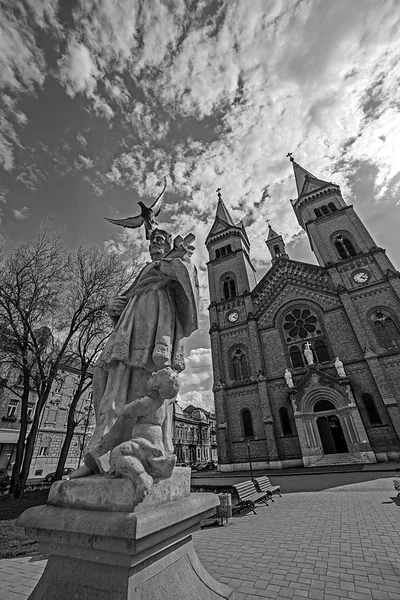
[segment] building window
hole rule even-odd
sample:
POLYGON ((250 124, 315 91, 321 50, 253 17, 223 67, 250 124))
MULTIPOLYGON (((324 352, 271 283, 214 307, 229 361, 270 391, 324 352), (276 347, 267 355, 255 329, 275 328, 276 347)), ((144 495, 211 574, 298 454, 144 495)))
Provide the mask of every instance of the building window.
POLYGON ((372 321, 374 329, 379 345, 384 348, 392 348, 400 346, 400 333, 397 325, 390 314, 390 313, 380 310, 372 313, 372 321))
POLYGON ((292 346, 290 349, 290 356, 292 364, 293 369, 304 367, 304 362, 303 355, 299 348, 296 346, 292 346))
POLYGON ((47 456, 48 454, 48 445, 44 445, 46 446, 41 446, 39 450, 39 456, 47 456))
POLYGON ((361 399, 367 412, 369 420, 371 424, 383 424, 380 416, 373 398, 370 394, 365 393, 361 395, 361 399))
POLYGON ((286 314, 283 326, 284 331, 289 337, 289 339, 299 337, 304 339, 309 336, 309 334, 315 333, 317 328, 317 317, 313 315, 309 309, 295 309, 290 313, 286 314))
POLYGON ((242 412, 242 423, 244 436, 245 438, 250 437, 254 437, 253 427, 251 414, 249 409, 244 409, 242 412))
POLYGON ((220 256, 220 249, 216 249, 216 258, 219 258, 220 256))
POLYGON ((317 362, 321 363, 330 361, 330 357, 328 352, 328 348, 323 340, 317 340, 314 345, 314 350, 317 360, 317 362))
POLYGON ((321 210, 324 215, 326 215, 330 213, 330 212, 327 206, 326 205, 322 205, 324 206, 321 206, 321 210))
POLYGON ((274 248, 275 256, 278 257, 282 256, 281 250, 280 250, 279 246, 274 246, 274 248))
POLYGON ((232 360, 233 364, 233 370, 234 378, 236 381, 249 380, 249 371, 247 357, 245 353, 239 348, 235 352, 232 360))
POLYGON ((315 208, 314 211, 316 217, 318 218, 322 216, 321 210, 319 208, 315 208))
POLYGON ((27 412, 27 417, 28 421, 32 421, 33 417, 34 407, 35 409, 35 404, 33 403, 28 403, 27 412))
POLYGON ((341 235, 337 235, 334 240, 334 244, 336 248, 341 259, 344 259, 358 255, 350 239, 341 235))
POLYGON ((331 212, 333 212, 337 210, 337 209, 336 205, 332 202, 330 202, 329 201, 328 206, 331 212))
POLYGON ((43 474, 43 469, 37 469, 39 470, 35 470, 34 475, 35 476, 42 476, 43 474))
POLYGON ((16 418, 18 405, 19 404, 19 400, 10 400, 7 410, 6 418, 11 418, 13 419, 16 418))
POLYGON ((220 248, 216 249, 216 258, 218 258, 222 256, 226 256, 227 254, 232 253, 232 249, 231 244, 229 244, 220 248))
POLYGON ((279 409, 279 413, 281 424, 281 425, 283 436, 289 436, 293 435, 292 429, 290 421, 288 409, 286 407, 282 407, 279 409))
POLYGON ((232 298, 236 296, 236 285, 233 276, 229 275, 224 278, 223 283, 223 293, 224 299, 228 299, 232 298))

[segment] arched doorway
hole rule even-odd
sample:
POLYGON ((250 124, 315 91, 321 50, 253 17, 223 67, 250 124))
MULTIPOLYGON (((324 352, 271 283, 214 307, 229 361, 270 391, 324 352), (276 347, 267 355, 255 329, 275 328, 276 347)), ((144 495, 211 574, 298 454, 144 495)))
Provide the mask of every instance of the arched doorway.
POLYGON ((326 454, 348 453, 348 447, 339 418, 335 415, 328 415, 330 416, 318 417, 317 420, 317 424, 324 452, 326 454))
POLYGON ((314 412, 329 412, 332 414, 326 414, 323 416, 318 417, 316 421, 323 448, 324 454, 329 454, 348 453, 348 447, 339 418, 334 412, 336 409, 332 402, 325 399, 321 399, 314 405, 314 412))

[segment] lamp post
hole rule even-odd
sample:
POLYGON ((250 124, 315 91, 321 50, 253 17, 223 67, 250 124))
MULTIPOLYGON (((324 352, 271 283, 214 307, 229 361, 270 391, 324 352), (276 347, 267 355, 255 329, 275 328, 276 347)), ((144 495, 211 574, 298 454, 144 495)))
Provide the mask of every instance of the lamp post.
POLYGON ((248 455, 250 470, 251 480, 254 481, 253 474, 251 458, 250 443, 250 442, 249 438, 246 438, 246 442, 248 451, 248 455))

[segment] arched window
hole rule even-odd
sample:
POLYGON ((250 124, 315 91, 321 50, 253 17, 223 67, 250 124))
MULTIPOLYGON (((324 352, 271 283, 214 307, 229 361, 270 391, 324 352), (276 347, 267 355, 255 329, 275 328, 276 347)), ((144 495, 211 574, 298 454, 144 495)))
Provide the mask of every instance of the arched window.
POLYGON ((333 403, 327 400, 323 399, 318 401, 317 401, 315 405, 314 406, 314 412, 319 412, 331 410, 335 410, 335 407, 333 403))
POLYGON ((240 358, 242 372, 242 376, 244 380, 250 379, 249 378, 249 372, 247 358, 245 354, 243 353, 240 358))
POLYGON ((328 208, 326 205, 322 205, 324 206, 321 206, 321 209, 322 213, 326 215, 330 213, 329 209, 328 208))
POLYGON ((339 234, 335 236, 334 240, 334 244, 339 254, 340 258, 344 259, 349 257, 353 257, 357 255, 357 252, 352 243, 350 239, 339 234))
POLYGON ((329 201, 328 206, 331 212, 333 212, 337 210, 337 209, 336 205, 332 202, 330 202, 329 201))
POLYGON ((364 393, 361 397, 363 403, 368 415, 368 418, 371 424, 382 424, 382 421, 376 406, 374 400, 370 394, 364 393))
POLYGON ((233 364, 233 373, 235 381, 241 381, 249 379, 249 370, 247 358, 246 354, 240 348, 236 349, 236 350, 232 360, 233 364))
POLYGON ((314 211, 315 214, 317 218, 321 217, 322 215, 321 210, 319 208, 315 208, 314 211))
POLYGON ((222 247, 221 246, 220 253, 221 251, 221 256, 225 256, 227 252, 226 250, 226 246, 222 247))
POLYGON ((244 436, 245 438, 250 437, 254 437, 253 427, 251 414, 249 410, 245 408, 242 412, 242 423, 244 436))
POLYGON ((351 242, 348 238, 343 238, 343 243, 350 257, 351 255, 352 257, 357 255, 357 253, 353 246, 351 242))
POLYGON ((220 251, 220 249, 216 249, 216 258, 219 258, 221 254, 220 251))
POLYGON ((317 358, 317 362, 321 363, 330 361, 330 357, 328 352, 328 348, 323 340, 317 340, 314 345, 315 353, 317 358))
POLYGON ((400 347, 400 333, 398 328, 390 313, 380 310, 372 314, 372 319, 374 330, 380 346, 386 348, 400 347))
POLYGON ((293 345, 290 349, 290 356, 293 368, 300 368, 304 366, 304 361, 302 353, 298 347, 293 345))
POLYGON ((282 407, 279 409, 279 413, 281 424, 282 432, 284 436, 289 436, 293 435, 292 429, 289 416, 288 410, 286 407, 282 407))
POLYGON ((226 248, 227 248, 227 253, 231 253, 232 251, 231 245, 229 243, 226 248))
POLYGON ((337 239, 335 241, 335 246, 339 254, 340 258, 344 259, 347 258, 347 254, 345 249, 341 240, 337 239))
POLYGON ((224 299, 228 299, 236 296, 236 286, 234 278, 229 275, 224 278, 223 283, 223 291, 224 299))
POLYGON ((276 256, 278 257, 281 256, 281 252, 279 246, 274 246, 275 257, 276 256))

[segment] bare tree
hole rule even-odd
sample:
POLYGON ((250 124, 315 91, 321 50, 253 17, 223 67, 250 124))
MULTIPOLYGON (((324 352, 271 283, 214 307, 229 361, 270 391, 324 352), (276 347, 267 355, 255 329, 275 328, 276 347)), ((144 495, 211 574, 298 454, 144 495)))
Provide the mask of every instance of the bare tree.
POLYGON ((42 411, 47 403, 53 383, 62 362, 72 350, 75 340, 100 311, 110 294, 120 293, 132 280, 132 271, 121 264, 115 255, 104 254, 96 248, 80 247, 74 254, 67 251, 59 235, 50 231, 46 225, 33 242, 24 243, 17 247, 2 264, 3 276, 0 282, 0 328, 2 332, 1 351, 3 362, 21 373, 23 384, 19 396, 21 400, 21 425, 12 475, 10 492, 17 498, 22 494, 28 476, 42 411), (29 394, 32 389, 36 391, 37 397, 31 428, 28 433, 28 408, 29 394))

